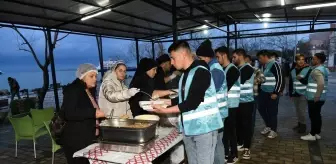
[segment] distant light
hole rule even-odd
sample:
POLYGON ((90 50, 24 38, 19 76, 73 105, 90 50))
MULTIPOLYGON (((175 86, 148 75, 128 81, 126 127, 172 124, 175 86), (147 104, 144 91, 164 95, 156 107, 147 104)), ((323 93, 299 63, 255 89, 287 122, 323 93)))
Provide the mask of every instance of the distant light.
POLYGON ((314 49, 317 47, 313 46, 313 50, 314 49))
POLYGON ((204 29, 209 27, 210 26, 204 25, 202 25, 201 28, 204 29))
POLYGON ((207 35, 208 34, 208 30, 203 30, 203 34, 207 35))
POLYGON ((267 28, 268 27, 268 23, 263 23, 264 28, 267 28))
POLYGON ((83 21, 84 21, 93 17, 95 17, 106 13, 111 11, 111 9, 107 9, 105 10, 104 10, 92 15, 86 16, 80 19, 82 20, 83 21))
POLYGON ((284 6, 285 4, 285 0, 281 0, 281 6, 284 6))
POLYGON ((261 15, 263 16, 261 17, 267 18, 271 17, 271 14, 269 13, 265 13, 261 15))
POLYGON ((295 7, 296 10, 310 9, 315 8, 320 8, 327 7, 336 6, 336 2, 332 2, 334 3, 324 3, 322 4, 308 5, 295 7))
POLYGON ((203 21, 208 22, 208 20, 205 20, 203 21))
POLYGON ((264 22, 268 22, 272 19, 268 18, 263 18, 262 21, 264 22))

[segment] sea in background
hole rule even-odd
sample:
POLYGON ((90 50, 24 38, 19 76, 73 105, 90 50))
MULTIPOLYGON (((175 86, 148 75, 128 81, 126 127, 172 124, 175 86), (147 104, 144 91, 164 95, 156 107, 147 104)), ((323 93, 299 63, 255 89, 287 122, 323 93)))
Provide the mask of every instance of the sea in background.
MULTIPOLYGON (((42 72, 35 62, 32 56, 28 55, 21 56, 7 57, 1 56, 0 63, 0 70, 4 73, 0 77, 0 90, 7 89, 9 90, 9 87, 7 79, 8 77, 12 77, 16 79, 20 85, 20 89, 28 89, 30 90, 36 88, 41 88, 43 84, 43 74, 42 72)), ((93 64, 97 66, 99 65, 98 57, 93 57, 78 58, 80 57, 73 58, 69 57, 70 58, 59 58, 55 57, 55 62, 57 83, 61 83, 61 85, 65 85, 72 82, 75 78, 75 73, 79 65, 83 63, 89 63, 93 64)), ((128 71, 127 74, 129 76, 133 76, 135 71, 128 71)), ((52 84, 52 80, 51 71, 49 71, 50 84, 52 84)), ((126 64, 130 66, 135 66, 135 62, 126 64)), ((101 79, 101 75, 99 72, 98 79, 99 80, 101 79)), ((129 83, 130 79, 128 79, 126 83, 129 83)))

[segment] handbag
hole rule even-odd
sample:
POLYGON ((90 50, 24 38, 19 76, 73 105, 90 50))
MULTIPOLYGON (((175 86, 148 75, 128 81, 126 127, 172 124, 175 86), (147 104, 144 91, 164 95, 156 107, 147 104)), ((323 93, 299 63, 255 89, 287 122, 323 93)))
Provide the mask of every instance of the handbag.
POLYGON ((62 145, 61 139, 64 129, 65 124, 66 126, 66 122, 64 118, 64 113, 62 109, 61 110, 59 113, 55 113, 54 117, 52 118, 50 123, 49 126, 52 138, 53 138, 57 145, 62 145))

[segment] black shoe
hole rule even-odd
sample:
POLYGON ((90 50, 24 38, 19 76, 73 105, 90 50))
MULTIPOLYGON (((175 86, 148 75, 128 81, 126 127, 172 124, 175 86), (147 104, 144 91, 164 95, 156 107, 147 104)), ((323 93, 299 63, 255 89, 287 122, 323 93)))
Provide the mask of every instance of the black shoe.
POLYGON ((300 124, 300 126, 298 130, 297 129, 298 133, 306 133, 306 125, 304 124, 300 124))
POLYGON ((244 150, 243 157, 241 158, 246 159, 250 159, 251 158, 250 155, 250 150, 246 148, 244 150))
POLYGON ((237 162, 239 160, 238 157, 232 156, 230 156, 227 161, 227 164, 233 164, 237 162))

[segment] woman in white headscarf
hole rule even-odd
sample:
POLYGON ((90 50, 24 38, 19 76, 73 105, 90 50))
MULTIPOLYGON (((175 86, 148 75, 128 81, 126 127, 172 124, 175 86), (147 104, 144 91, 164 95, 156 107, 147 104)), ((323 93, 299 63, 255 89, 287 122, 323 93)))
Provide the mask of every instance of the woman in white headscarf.
POLYGON ((100 87, 99 96, 99 100, 98 100, 100 108, 105 114, 105 115, 110 116, 124 118, 132 118, 132 113, 130 109, 130 107, 128 103, 129 98, 130 98, 140 91, 136 88, 132 88, 128 89, 129 88, 125 85, 126 73, 126 69, 127 71, 126 65, 122 62, 118 62, 113 66, 111 70, 107 72, 104 76, 103 81, 100 87))

